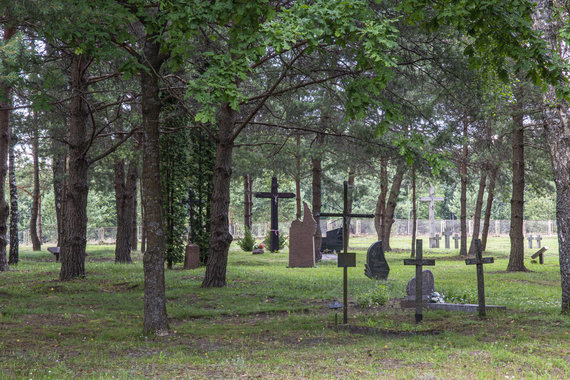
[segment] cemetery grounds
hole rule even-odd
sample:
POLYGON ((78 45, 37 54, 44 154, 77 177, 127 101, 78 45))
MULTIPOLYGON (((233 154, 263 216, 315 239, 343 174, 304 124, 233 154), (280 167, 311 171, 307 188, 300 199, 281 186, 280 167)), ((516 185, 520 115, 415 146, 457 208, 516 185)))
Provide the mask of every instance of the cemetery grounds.
MULTIPOLYGON (((391 272, 386 282, 369 280, 364 274, 367 247, 374 242, 373 238, 352 238, 350 244, 357 253, 357 268, 348 268, 349 308, 349 329, 335 329, 334 314, 327 306, 335 300, 342 301, 342 270, 333 262, 320 262, 317 268, 287 268, 288 252, 258 255, 240 251, 234 243, 229 255, 227 288, 201 289, 204 268, 187 271, 178 266, 166 272, 170 336, 146 337, 142 335, 143 278, 141 253, 135 252, 133 265, 115 265, 113 246, 89 246, 86 266, 88 278, 64 283, 58 281, 59 267, 48 252, 21 251, 21 263, 0 276, 0 378, 146 378, 344 378, 407 379, 411 378, 544 379, 570 379, 570 316, 560 314, 560 279, 556 237, 546 237, 542 244, 548 246, 544 266, 530 262, 531 249, 525 253, 528 273, 507 273, 509 238, 491 238, 485 256, 493 256, 496 263, 485 265, 486 304, 505 305, 508 311, 489 311, 483 319, 474 314, 440 311, 424 311, 423 324, 415 325, 413 309, 401 309, 397 300, 403 297, 408 280, 415 275, 415 267, 403 266, 403 259, 409 257, 409 238, 394 237, 392 245, 398 251, 386 253, 391 272), (371 304, 379 295, 388 296, 387 304, 360 307, 356 304, 371 304)), ((424 258, 435 258, 435 289, 455 302, 477 303, 476 270, 457 256, 457 250, 429 249, 424 236, 424 258)))

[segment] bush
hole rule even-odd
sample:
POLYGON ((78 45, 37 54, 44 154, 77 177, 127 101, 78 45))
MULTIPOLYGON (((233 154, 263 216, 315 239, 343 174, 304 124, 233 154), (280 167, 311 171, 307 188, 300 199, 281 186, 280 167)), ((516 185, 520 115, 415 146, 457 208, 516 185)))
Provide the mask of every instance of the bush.
POLYGON ((473 304, 478 304, 478 296, 476 292, 472 291, 450 290, 442 290, 440 292, 445 302, 450 303, 473 304))
POLYGON ((237 240, 238 245, 243 251, 247 252, 251 252, 255 243, 255 241, 253 237, 250 229, 246 227, 244 233, 244 237, 237 240))
MULTIPOLYGON (((278 238, 278 250, 282 250, 285 246, 287 242, 288 236, 282 233, 279 233, 278 238)), ((271 229, 266 235, 264 242, 265 246, 269 249, 271 249, 270 239, 271 229)))
POLYGON ((380 284, 376 288, 369 291, 365 293, 362 293, 357 296, 357 303, 359 307, 364 308, 376 306, 381 306, 385 304, 389 299, 389 294, 387 290, 385 285, 380 284))

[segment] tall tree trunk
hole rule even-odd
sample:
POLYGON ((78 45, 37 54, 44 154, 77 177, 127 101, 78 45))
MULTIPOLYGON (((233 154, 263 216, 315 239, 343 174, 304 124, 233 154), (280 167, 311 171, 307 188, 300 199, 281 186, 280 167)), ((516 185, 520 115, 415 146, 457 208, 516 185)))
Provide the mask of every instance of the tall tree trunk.
POLYGON ((385 251, 391 251, 390 241, 391 229, 394 222, 394 217, 395 211, 397 204, 397 199, 399 195, 402 181, 405 173, 407 169, 407 165, 404 163, 399 163, 394 176, 387 203, 386 210, 385 224, 383 242, 383 247, 385 251))
MULTIPOLYGON (((320 216, 322 205, 322 163, 320 154, 316 153, 311 159, 312 169, 312 210, 314 218, 316 222, 316 229, 314 237, 315 247, 315 261, 318 262, 322 259, 321 249, 322 241, 322 232, 320 226, 320 216)), ((314 152, 318 152, 324 141, 324 134, 317 134, 315 142, 316 146, 312 148, 314 152)))
POLYGON ((63 281, 85 276, 86 236, 87 219, 88 173, 89 162, 86 155, 88 150, 87 129, 88 110, 86 101, 88 88, 87 73, 91 61, 88 57, 81 55, 73 55, 71 66, 71 86, 69 148, 69 163, 63 224, 63 242, 60 252, 61 270, 59 279, 63 281))
POLYGON ((9 153, 9 180, 10 202, 10 242, 9 257, 8 264, 17 264, 19 260, 19 252, 18 219, 18 202, 17 187, 15 169, 15 150, 16 140, 13 134, 11 137, 9 153))
MULTIPOLYGON (((557 193, 556 211, 559 248, 559 259, 561 278, 561 312, 570 314, 570 138, 570 126, 568 121, 569 109, 567 101, 557 99, 554 87, 550 86, 544 96, 543 106, 544 128, 548 147, 550 153, 557 193)), ((536 27, 542 31, 547 44, 558 52, 561 48, 560 44, 566 44, 565 39, 557 39, 558 28, 562 25, 567 25, 567 20, 560 21, 554 19, 556 15, 560 16, 561 12, 558 12, 555 2, 548 0, 537 0, 536 27)))
POLYGON ((295 185, 296 201, 296 220, 302 220, 302 216, 301 193, 301 156, 299 153, 301 140, 301 136, 297 135, 296 141, 297 149, 297 154, 295 155, 296 161, 295 185))
POLYGON ((147 244, 143 259, 144 283, 144 313, 143 330, 145 334, 152 334, 163 335, 168 333, 166 306, 164 267, 165 251, 165 236, 162 211, 163 206, 161 190, 159 153, 160 149, 160 115, 161 109, 160 90, 157 76, 164 61, 160 53, 160 44, 152 40, 154 36, 147 36, 143 48, 144 61, 149 67, 149 72, 142 70, 140 75, 142 96, 143 152, 143 186, 144 190, 143 205, 145 212, 145 223, 147 238, 147 244))
POLYGON ((494 194, 497 172, 498 174, 498 166, 493 166, 490 170, 487 200, 482 233, 481 244, 482 251, 486 251, 486 247, 489 229, 491 212, 494 198, 494 194))
MULTIPOLYGON (((355 172, 353 168, 349 168, 347 185, 348 183, 348 189, 347 210, 350 215, 352 213, 352 209, 354 196, 353 197, 354 188, 355 176, 355 172)), ((348 227, 346 239, 347 239, 346 246, 349 247, 349 244, 351 232, 350 228, 351 222, 351 217, 347 217, 347 223, 348 227)))
POLYGON ((388 191, 388 173, 387 169, 388 161, 385 157, 381 159, 380 178, 380 194, 379 194, 376 206, 374 222, 378 240, 382 240, 384 236, 385 224, 386 200, 387 195, 388 191))
POLYGON ((40 191, 39 168, 39 138, 38 136, 39 132, 37 122, 37 120, 34 120, 32 139, 33 172, 33 183, 32 200, 30 224, 30 234, 32 243, 33 251, 41 251, 41 241, 38 235, 38 225, 39 217, 38 219, 40 204, 40 191))
POLYGON ((416 232, 417 228, 417 219, 416 196, 416 176, 415 165, 412 168, 412 238, 411 257, 414 258, 415 256, 416 232))
POLYGON ((134 217, 133 216, 136 212, 134 199, 136 197, 138 173, 136 163, 132 162, 129 163, 128 170, 125 179, 125 167, 123 159, 116 159, 114 165, 114 180, 117 220, 117 229, 115 253, 115 263, 131 263, 132 237, 133 230, 132 225, 134 217))
POLYGON ((251 175, 247 174, 243 176, 244 184, 244 189, 243 187, 244 195, 244 227, 252 231, 252 223, 253 193, 253 180, 251 175))
POLYGON ((467 168, 468 146, 468 124, 467 120, 463 120, 463 137, 464 141, 463 150, 461 170, 461 183, 460 206, 460 224, 461 240, 459 256, 467 256, 467 195, 467 168))
POLYGON ((138 203, 137 199, 138 195, 138 188, 137 184, 138 180, 138 168, 137 171, 133 190, 132 205, 132 214, 131 237, 131 251, 136 251, 138 248, 138 224, 137 211, 138 203))
POLYGON ((511 247, 507 271, 525 271, 527 270, 524 264, 524 236, 523 227, 524 205, 524 188, 525 184, 524 175, 524 136, 523 117, 522 113, 514 113, 512 119, 513 119, 512 130, 512 166, 513 170, 512 175, 511 223, 509 237, 510 235, 511 247))
POLYGON ((482 171, 479 186, 474 216, 474 220, 472 238, 470 247, 469 252, 470 255, 475 255, 476 251, 475 240, 479 238, 480 225, 484 193, 485 191, 487 175, 487 170, 485 167, 482 171))
MULTIPOLYGON (((4 185, 8 170, 8 154, 10 142, 10 131, 11 95, 12 89, 10 85, 0 81, 0 184, 3 184, 0 187, 0 272, 8 270, 8 264, 6 254, 7 236, 7 222, 9 211, 8 203, 6 202, 4 185)), ((4 27, 4 41, 7 42, 14 36, 16 29, 5 24, 4 27)), ((9 21, 9 16, 6 17, 9 21)))
POLYGON ((141 253, 145 254, 146 248, 146 218, 144 209, 143 192, 143 181, 141 176, 139 183, 140 193, 141 204, 140 202, 141 222, 141 253))
POLYGON ((202 287, 222 287, 226 285, 226 274, 228 253, 232 238, 229 232, 229 224, 228 217, 230 194, 230 186, 233 142, 232 135, 234 124, 236 117, 236 112, 232 109, 228 103, 223 103, 218 112, 217 119, 219 130, 217 144, 216 159, 214 173, 214 188, 212 198, 211 224, 209 258, 207 264, 205 277, 202 283, 202 287))

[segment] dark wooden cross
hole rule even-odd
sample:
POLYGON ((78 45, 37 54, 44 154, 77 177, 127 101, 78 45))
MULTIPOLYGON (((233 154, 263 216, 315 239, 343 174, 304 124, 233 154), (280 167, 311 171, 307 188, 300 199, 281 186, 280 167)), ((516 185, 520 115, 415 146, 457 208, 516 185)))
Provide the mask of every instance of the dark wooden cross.
POLYGON ((278 251, 279 247, 278 215, 278 198, 294 198, 296 194, 292 193, 278 193, 278 186, 277 177, 272 178, 271 192, 256 192, 255 195, 256 198, 271 198, 271 216, 270 239, 270 251, 273 252, 278 251))
POLYGON ((347 253, 348 247, 349 219, 352 217, 359 218, 375 218, 374 214, 353 214, 348 212, 348 183, 344 180, 343 209, 343 213, 321 213, 316 216, 325 217, 343 217, 343 253, 338 255, 338 266, 343 268, 343 299, 344 303, 343 318, 343 323, 347 325, 348 321, 347 279, 347 267, 356 267, 356 253, 347 253))
POLYGON ((475 239, 474 244, 475 242, 476 256, 474 259, 466 259, 465 261, 466 265, 476 265, 477 267, 478 298, 479 304, 478 311, 480 316, 485 316, 485 296, 484 281, 483 264, 492 263, 494 262, 494 258, 488 257, 483 258, 482 255, 481 243, 480 239, 475 239))
POLYGON ((415 299, 416 297, 415 317, 416 323, 420 323, 423 318, 422 310, 423 304, 423 266, 435 266, 435 259, 423 259, 422 243, 422 239, 416 239, 416 259, 404 259, 404 265, 416 265, 416 292, 415 299))

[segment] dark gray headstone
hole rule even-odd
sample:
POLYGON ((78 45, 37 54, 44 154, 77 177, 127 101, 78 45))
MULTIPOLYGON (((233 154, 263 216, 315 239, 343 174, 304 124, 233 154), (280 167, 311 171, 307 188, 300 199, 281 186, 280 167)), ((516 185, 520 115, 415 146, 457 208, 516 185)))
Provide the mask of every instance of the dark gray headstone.
MULTIPOLYGON (((433 273, 429 270, 422 270, 422 298, 430 296, 434 291, 434 278, 433 273)), ((406 290, 407 299, 415 299, 416 279, 415 276, 408 282, 406 290)))
POLYGON ((452 232, 450 231, 444 231, 443 234, 445 238, 445 247, 446 249, 450 249, 450 237, 452 234, 452 232))
POLYGON ((328 250, 340 252, 343 248, 343 228, 338 228, 336 229, 330 230, 326 232, 326 236, 322 240, 321 247, 321 251, 328 250))
POLYGON ((530 234, 527 239, 528 241, 528 248, 533 248, 532 242, 533 238, 532 234, 531 236, 530 234))
POLYGON ((440 244, 439 243, 441 239, 440 235, 438 234, 436 234, 434 238, 435 242, 435 248, 439 248, 440 244))
POLYGON ((383 248, 382 241, 378 241, 370 246, 367 252, 367 262, 365 265, 365 275, 372 279, 387 280, 390 268, 385 258, 383 248))
POLYGON ((458 249, 459 248, 459 244, 460 236, 456 233, 453 238, 455 242, 455 249, 458 249))
POLYGON ((537 243, 537 248, 541 248, 541 243, 542 237, 539 235, 537 235, 535 239, 537 243))

